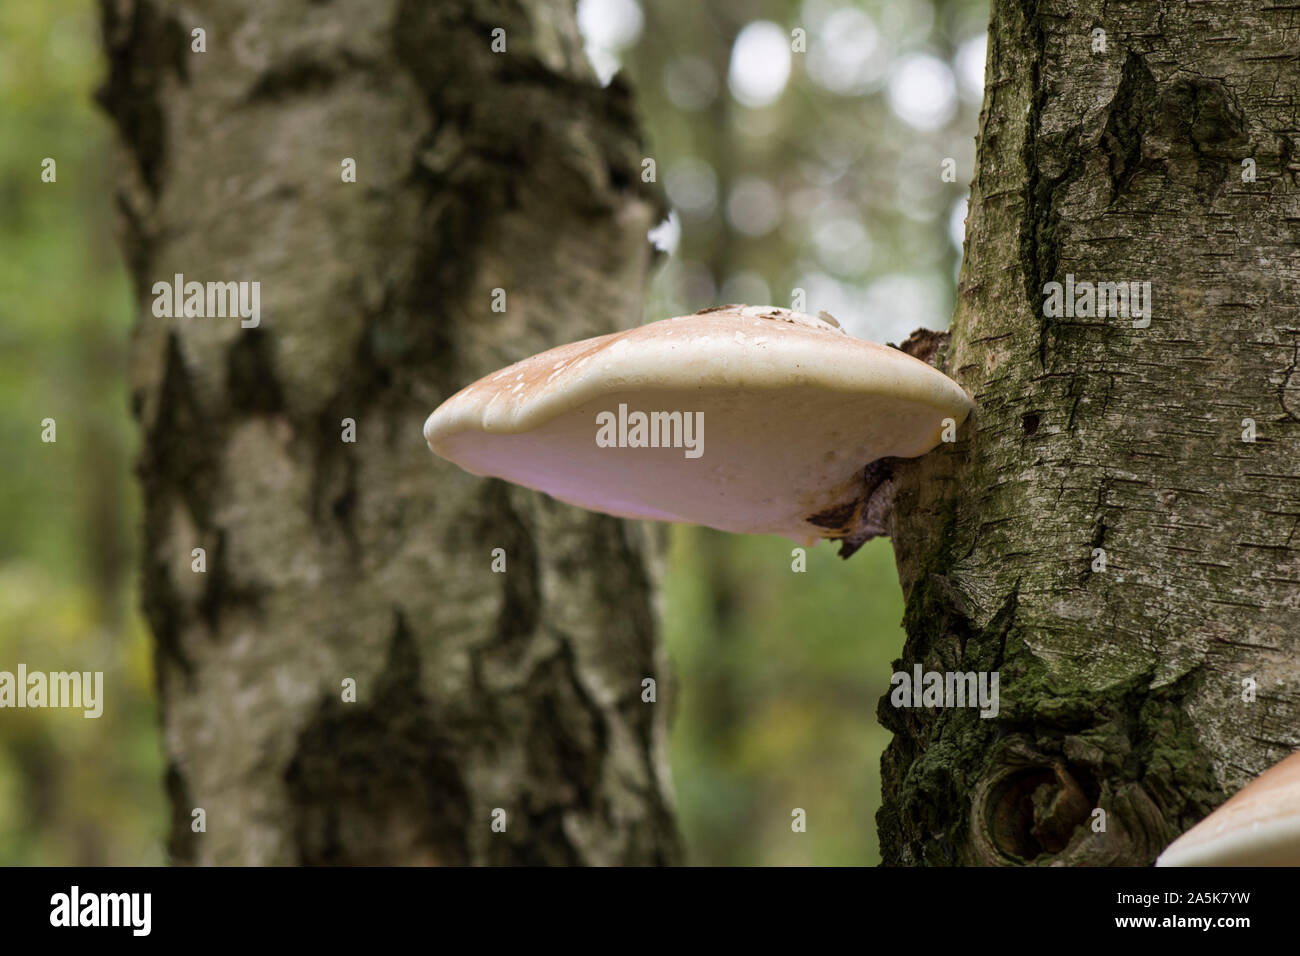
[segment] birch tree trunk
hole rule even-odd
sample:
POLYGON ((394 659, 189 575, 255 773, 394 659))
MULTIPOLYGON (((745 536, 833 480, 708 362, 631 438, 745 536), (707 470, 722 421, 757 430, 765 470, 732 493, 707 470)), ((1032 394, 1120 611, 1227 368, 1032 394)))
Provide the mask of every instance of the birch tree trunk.
POLYGON ((993 0, 981 126, 959 293, 950 342, 934 361, 971 392, 978 406, 953 447, 896 467, 893 535, 906 602, 907 644, 897 669, 1000 672, 1000 714, 983 720, 972 710, 879 709, 895 738, 883 761, 882 851, 886 864, 1149 864, 1164 846, 1239 787, 1300 743, 1300 259, 1297 255, 1300 78, 1293 8, 1214 0, 1189 4, 993 0), (1044 286, 1069 276, 1077 281, 1151 282, 1151 320, 1087 315, 1044 317, 1044 286))
POLYGON ((146 500, 144 603, 155 641, 173 819, 169 846, 176 861, 208 864, 431 863, 672 863, 679 854, 669 806, 664 748, 665 683, 652 598, 660 542, 644 526, 579 511, 517 488, 472 477, 432 457, 422 439, 422 421, 451 392, 499 366, 561 342, 638 324, 650 254, 645 233, 662 211, 640 183, 641 150, 626 88, 600 88, 585 60, 569 0, 191 2, 100 0, 110 71, 101 95, 128 148, 119 203, 141 314, 133 360, 134 405, 145 435, 139 470, 146 500), (245 329, 238 318, 156 318, 151 286, 180 274, 188 281, 260 281, 261 324, 245 329), (658 703, 643 702, 643 678, 656 678, 658 703), (356 182, 343 181, 346 159, 355 161, 356 182), (207 569, 191 570, 202 547, 207 569))

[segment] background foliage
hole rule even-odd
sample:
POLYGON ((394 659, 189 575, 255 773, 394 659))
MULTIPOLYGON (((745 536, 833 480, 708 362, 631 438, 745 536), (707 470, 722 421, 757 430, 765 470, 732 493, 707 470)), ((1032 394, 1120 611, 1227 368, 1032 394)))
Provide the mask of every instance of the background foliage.
MULTIPOLYGON (((139 615, 135 572, 140 507, 130 468, 138 447, 123 379, 134 303, 111 233, 110 128, 91 98, 104 70, 94 6, 87 0, 0 3, 0 520, 0 668, 104 670, 107 705, 99 721, 68 711, 0 710, 0 864, 162 863, 166 809, 148 637, 139 615), (58 443, 40 443, 40 421, 57 420, 58 443), (58 182, 41 183, 41 159, 58 161, 58 182)), ((652 288, 647 320, 732 302, 789 306, 802 288, 807 312, 831 311, 853 335, 898 342, 917 326, 944 328, 951 310, 981 89, 987 5, 976 0, 716 0, 581 0, 579 14, 592 59, 604 76, 619 68, 636 89, 656 173, 676 213, 655 235, 669 248, 652 288), (806 31, 806 53, 789 52, 794 29, 806 31), (941 182, 941 163, 956 160, 956 183, 941 182)), ((663 604, 666 634, 677 677, 672 753, 680 822, 694 863, 860 864, 877 862, 874 813, 879 803, 879 758, 888 738, 874 714, 902 645, 901 601, 888 542, 874 541, 846 564, 827 543, 810 549, 806 574, 792 573, 790 541, 675 527, 663 604), (808 833, 792 834, 789 814, 798 806, 808 812, 808 833)), ((220 55, 220 38, 209 36, 209 56, 220 55)))
POLYGON ((96 13, 91 3, 56 0, 30 4, 0 2, 0 449, 0 669, 14 671, 20 661, 33 670, 103 670, 105 705, 101 719, 84 719, 79 710, 0 710, 0 864, 127 864, 163 862, 161 842, 165 809, 148 637, 136 608, 134 562, 138 501, 130 471, 137 440, 129 415, 124 372, 133 298, 110 231, 111 173, 106 160, 110 129, 91 99, 102 70, 96 13), (45 156, 57 161, 57 183, 43 183, 39 174, 45 156), (40 422, 48 417, 56 420, 57 443, 42 444, 40 422))

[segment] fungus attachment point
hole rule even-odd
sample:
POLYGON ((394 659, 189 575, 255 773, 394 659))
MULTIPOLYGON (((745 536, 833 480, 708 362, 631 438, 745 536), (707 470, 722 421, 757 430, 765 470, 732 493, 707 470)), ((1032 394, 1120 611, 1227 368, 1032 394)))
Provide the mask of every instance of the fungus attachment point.
POLYGON ((884 457, 917 457, 940 443, 945 418, 962 423, 973 406, 959 386, 936 369, 898 350, 856 339, 824 320, 776 307, 723 306, 551 349, 486 376, 446 400, 426 421, 423 432, 432 451, 474 474, 501 478, 575 505, 621 517, 695 523, 730 532, 782 534, 801 542, 850 535, 850 519, 862 497, 864 466, 884 457))
POLYGON ((1262 773, 1212 813, 1172 843, 1155 862, 1158 866, 1300 866, 1300 752, 1296 752, 1262 773))

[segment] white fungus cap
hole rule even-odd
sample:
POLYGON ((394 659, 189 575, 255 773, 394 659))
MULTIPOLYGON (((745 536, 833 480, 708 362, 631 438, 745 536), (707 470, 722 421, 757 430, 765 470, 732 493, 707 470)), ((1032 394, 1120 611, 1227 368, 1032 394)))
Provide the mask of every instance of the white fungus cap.
POLYGON ((1296 752, 1261 774, 1212 813, 1172 843, 1156 861, 1156 866, 1300 866, 1300 752, 1296 752))
POLYGON ((939 444, 945 418, 961 424, 973 406, 961 388, 941 372, 901 351, 850 337, 831 322, 775 307, 725 306, 551 349, 489 375, 447 399, 426 421, 423 433, 432 451, 474 474, 501 478, 575 505, 621 517, 695 523, 730 532, 783 534, 803 543, 836 535, 823 516, 858 500, 864 466, 880 457, 917 457, 939 444), (652 426, 636 430, 637 412, 652 426))

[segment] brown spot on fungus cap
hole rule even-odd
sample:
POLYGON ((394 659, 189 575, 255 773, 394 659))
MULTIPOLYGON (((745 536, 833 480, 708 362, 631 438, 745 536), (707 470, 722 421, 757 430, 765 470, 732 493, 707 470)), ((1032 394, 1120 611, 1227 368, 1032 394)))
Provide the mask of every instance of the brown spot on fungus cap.
POLYGON ((809 520, 857 499, 864 465, 882 457, 916 457, 938 445, 946 417, 962 423, 973 406, 959 386, 936 369, 900 351, 854 338, 824 320, 782 309, 732 305, 553 348, 487 376, 449 398, 427 419, 423 432, 432 451, 474 474, 499 477, 582 507, 622 517, 696 523, 731 532, 782 534, 806 542, 827 535, 827 529, 809 520), (603 447, 596 441, 601 423, 626 422, 636 413, 660 414, 650 432, 661 447, 603 447))
POLYGON ((1300 752, 1296 752, 1262 773, 1212 813, 1172 843, 1157 860, 1156 866, 1300 866, 1300 752))

